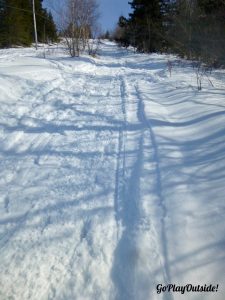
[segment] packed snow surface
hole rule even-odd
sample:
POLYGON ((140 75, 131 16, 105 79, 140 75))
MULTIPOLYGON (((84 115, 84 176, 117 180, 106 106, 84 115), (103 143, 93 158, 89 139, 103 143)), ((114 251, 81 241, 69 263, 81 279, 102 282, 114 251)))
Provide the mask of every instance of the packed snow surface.
POLYGON ((50 300, 102 300, 206 299, 225 300, 225 73, 219 70, 203 77, 203 91, 197 91, 195 71, 190 64, 172 56, 135 54, 130 50, 118 49, 115 44, 105 41, 97 58, 91 58, 84 55, 79 58, 69 58, 60 47, 48 48, 45 60, 41 49, 7 49, 0 52, 0 299, 31 300, 50 300), (200 285, 218 285, 218 290, 213 292, 157 293, 157 284, 183 286, 187 284, 200 285), (172 64, 172 74, 167 70, 172 64))

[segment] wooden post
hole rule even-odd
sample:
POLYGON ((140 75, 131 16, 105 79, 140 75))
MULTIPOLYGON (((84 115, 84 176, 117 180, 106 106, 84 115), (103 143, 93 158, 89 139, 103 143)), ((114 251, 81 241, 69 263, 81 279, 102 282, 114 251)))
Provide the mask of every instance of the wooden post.
POLYGON ((35 8, 35 4, 34 0, 33 1, 33 15, 34 27, 35 41, 35 45, 36 51, 38 49, 38 45, 37 30, 36 21, 35 8))

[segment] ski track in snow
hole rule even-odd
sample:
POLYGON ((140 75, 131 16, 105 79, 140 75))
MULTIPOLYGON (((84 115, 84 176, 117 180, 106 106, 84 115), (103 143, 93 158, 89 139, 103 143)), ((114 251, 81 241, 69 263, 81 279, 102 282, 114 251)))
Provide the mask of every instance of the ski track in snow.
MULTIPOLYGON (((50 48, 46 59, 41 58, 41 49, 37 54, 31 49, 12 49, 0 51, 0 193, 0 246, 1 252, 0 299, 46 299, 69 300, 75 299, 162 300, 180 299, 180 293, 157 294, 155 285, 173 283, 180 285, 193 284, 219 284, 219 292, 212 294, 204 294, 204 299, 222 300, 225 292, 224 272, 225 268, 224 237, 225 223, 224 184, 225 170, 224 83, 225 77, 224 72, 212 74, 214 89, 207 81, 203 82, 203 91, 197 93, 192 71, 188 63, 178 61, 176 57, 165 55, 144 55, 117 48, 115 44, 104 41, 99 58, 92 59, 87 56, 73 59, 66 57, 60 48, 50 48), (173 62, 172 77, 168 75, 167 64, 168 58, 173 62)), ((183 299, 203 299, 201 294, 185 294, 183 299)))

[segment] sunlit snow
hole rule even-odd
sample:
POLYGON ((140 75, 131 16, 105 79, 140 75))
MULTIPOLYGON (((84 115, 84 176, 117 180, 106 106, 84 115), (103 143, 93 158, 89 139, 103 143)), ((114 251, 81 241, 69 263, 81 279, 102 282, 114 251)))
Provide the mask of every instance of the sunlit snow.
POLYGON ((225 293, 225 71, 215 71, 209 75, 214 87, 205 77, 202 91, 197 90, 195 72, 190 64, 173 56, 136 54, 131 50, 118 49, 114 43, 103 41, 99 57, 93 58, 85 55, 74 59, 67 57, 60 45, 46 49, 46 59, 43 58, 43 50, 21 49, 0 50, 0 249, 0 299, 33 300, 55 299, 60 300, 101 300, 208 299, 223 300, 225 293), (157 294, 156 285, 169 283, 180 285, 192 284, 199 285, 210 284, 219 285, 217 293, 157 294), (172 75, 168 70, 168 59, 172 64, 172 75))

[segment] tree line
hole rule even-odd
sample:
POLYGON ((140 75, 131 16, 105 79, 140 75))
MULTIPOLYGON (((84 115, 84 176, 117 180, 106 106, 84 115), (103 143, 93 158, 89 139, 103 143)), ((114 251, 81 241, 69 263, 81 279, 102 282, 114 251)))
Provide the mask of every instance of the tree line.
POLYGON ((113 36, 119 44, 126 47, 130 45, 135 47, 139 52, 165 52, 176 53, 183 57, 194 60, 198 60, 214 66, 225 66, 225 57, 224 53, 225 45, 225 0, 134 0, 128 3, 131 5, 132 11, 128 18, 121 16, 119 19, 118 26, 113 36))
MULTIPOLYGON (((29 46, 34 40, 34 28, 33 23, 32 4, 32 0, 0 0, 0 47, 2 48, 16 46, 29 46)), ((46 10, 42 5, 43 0, 35 0, 35 5, 37 25, 38 42, 53 42, 57 40, 57 30, 51 13, 46 10)))
MULTIPOLYGON (((52 5, 52 9, 54 10, 57 20, 57 29, 51 13, 44 9, 42 5, 43 0, 35 0, 35 5, 38 42, 53 42, 61 39, 65 44, 71 57, 78 56, 86 49, 90 55, 96 55, 99 43, 95 40, 100 32, 98 24, 98 17, 99 17, 97 0, 65 0, 61 2, 58 1, 56 6, 52 5)), ((25 46, 29 46, 34 40, 34 33, 32 5, 33 0, 0 0, 0 48, 16 46, 16 45, 25 46)))

